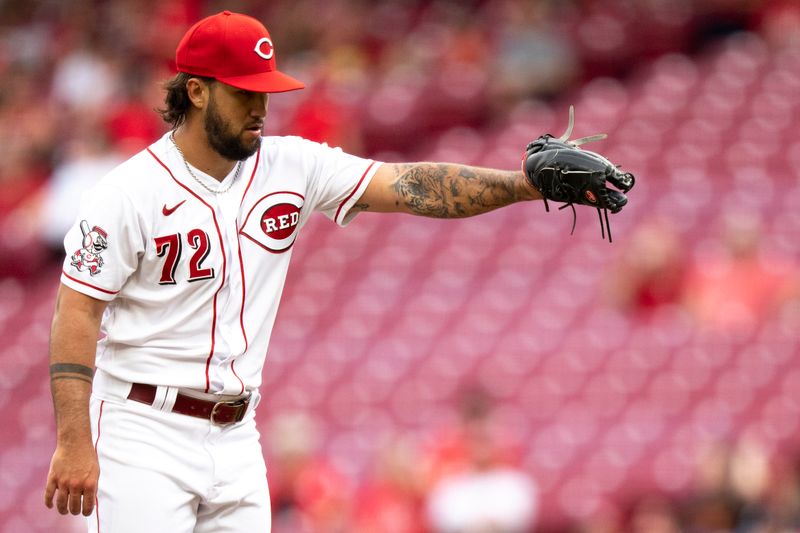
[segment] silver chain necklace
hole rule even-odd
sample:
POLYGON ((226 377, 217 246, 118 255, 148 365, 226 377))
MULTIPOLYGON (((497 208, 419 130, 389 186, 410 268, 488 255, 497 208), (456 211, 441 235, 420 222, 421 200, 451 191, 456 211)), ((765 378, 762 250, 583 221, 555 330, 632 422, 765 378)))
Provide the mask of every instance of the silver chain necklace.
POLYGON ((177 150, 183 161, 186 169, 195 181, 208 191, 214 194, 221 194, 228 191, 238 179, 241 172, 242 164, 242 160, 238 161, 236 171, 233 178, 225 188, 212 188, 197 176, 192 170, 186 159, 185 155, 177 144, 174 138, 174 130, 170 135, 170 140, 177 150))

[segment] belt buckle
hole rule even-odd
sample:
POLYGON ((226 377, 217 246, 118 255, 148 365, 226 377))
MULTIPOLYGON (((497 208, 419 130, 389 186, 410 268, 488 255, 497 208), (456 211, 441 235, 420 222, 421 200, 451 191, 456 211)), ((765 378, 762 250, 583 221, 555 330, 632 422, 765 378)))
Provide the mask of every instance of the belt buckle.
POLYGON ((249 395, 241 399, 230 401, 222 401, 218 402, 213 406, 210 417, 211 422, 217 425, 224 426, 239 422, 243 419, 249 403, 250 397, 249 395), (227 421, 219 421, 216 419, 220 409, 225 407, 229 407, 237 409, 234 419, 227 421))

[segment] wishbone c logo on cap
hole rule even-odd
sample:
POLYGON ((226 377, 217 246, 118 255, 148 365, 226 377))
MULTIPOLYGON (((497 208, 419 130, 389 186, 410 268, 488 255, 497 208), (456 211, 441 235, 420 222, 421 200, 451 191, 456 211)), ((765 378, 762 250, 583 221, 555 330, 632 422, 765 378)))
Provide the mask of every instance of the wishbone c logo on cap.
POLYGON ((255 53, 264 59, 267 60, 271 59, 274 55, 274 49, 272 41, 268 37, 263 37, 257 41, 254 49, 255 53), (268 51, 265 53, 263 49, 265 44, 268 51))

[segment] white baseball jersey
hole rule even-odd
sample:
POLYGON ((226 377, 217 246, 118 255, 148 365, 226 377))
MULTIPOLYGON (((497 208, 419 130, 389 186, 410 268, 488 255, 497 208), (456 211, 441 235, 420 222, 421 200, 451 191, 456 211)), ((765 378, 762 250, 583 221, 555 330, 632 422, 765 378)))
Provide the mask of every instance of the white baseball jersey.
POLYGON ((342 226, 350 221, 349 210, 360 197, 380 164, 344 153, 340 150, 295 137, 264 137, 260 151, 232 171, 222 183, 194 168, 192 176, 167 134, 144 151, 121 164, 84 195, 76 223, 65 238, 66 256, 61 280, 65 285, 89 296, 110 302, 103 318, 96 362, 98 370, 93 392, 100 397, 126 395, 126 391, 110 391, 117 380, 195 389, 212 393, 236 394, 257 390, 295 239, 313 211, 320 211, 342 226), (221 193, 210 192, 197 181, 202 179, 210 188, 229 189, 221 193))

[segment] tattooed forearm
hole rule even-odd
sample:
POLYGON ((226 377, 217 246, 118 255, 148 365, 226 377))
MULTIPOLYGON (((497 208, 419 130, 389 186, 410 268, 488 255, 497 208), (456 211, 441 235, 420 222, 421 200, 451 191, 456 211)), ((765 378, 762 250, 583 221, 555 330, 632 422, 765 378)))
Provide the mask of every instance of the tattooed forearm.
POLYGON ((396 177, 393 184, 397 199, 396 203, 397 207, 403 206, 412 213, 436 218, 458 218, 471 216, 490 211, 519 201, 533 199, 531 190, 525 183, 521 172, 504 171, 441 163, 415 163, 413 164, 395 164, 393 168, 396 177))

